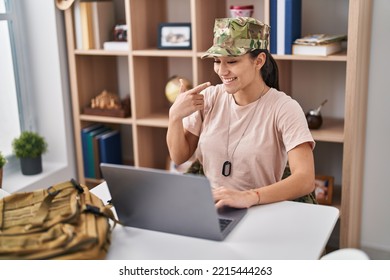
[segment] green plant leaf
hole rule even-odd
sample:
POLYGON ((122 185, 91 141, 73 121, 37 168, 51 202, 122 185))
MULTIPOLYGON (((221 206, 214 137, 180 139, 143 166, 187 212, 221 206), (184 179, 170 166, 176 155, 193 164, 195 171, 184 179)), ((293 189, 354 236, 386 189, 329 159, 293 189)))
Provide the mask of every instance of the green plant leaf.
POLYGON ((19 137, 14 139, 12 143, 13 151, 16 157, 21 158, 29 157, 32 158, 37 157, 41 155, 47 151, 47 144, 44 138, 38 134, 34 132, 28 131, 23 131, 19 137))

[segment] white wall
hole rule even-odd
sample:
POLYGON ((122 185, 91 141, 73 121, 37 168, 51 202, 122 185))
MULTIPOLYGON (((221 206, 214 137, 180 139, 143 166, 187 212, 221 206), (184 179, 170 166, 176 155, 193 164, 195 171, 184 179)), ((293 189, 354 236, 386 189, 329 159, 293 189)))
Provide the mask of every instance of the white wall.
POLYGON ((35 120, 39 133, 43 135, 48 143, 48 153, 43 155, 43 174, 31 176, 24 176, 19 172, 6 175, 4 179, 4 189, 10 193, 22 189, 27 190, 45 187, 75 177, 75 163, 69 91, 65 36, 62 14, 55 6, 55 1, 49 0, 22 0, 21 6, 23 17, 19 19, 27 35, 22 41, 23 56, 26 67, 24 74, 28 87, 29 100, 37 113, 35 120))
MULTIPOLYGON (((41 0, 34 4, 30 1, 24 1, 23 9, 25 26, 26 42, 27 77, 30 81, 31 88, 29 89, 34 97, 29 100, 34 103, 35 110, 38 114, 37 123, 39 132, 45 135, 50 144, 49 148, 50 152, 46 155, 46 160, 51 161, 57 161, 66 158, 66 150, 62 147, 67 134, 64 128, 66 124, 65 113, 63 103, 68 101, 63 97, 63 92, 68 89, 68 85, 63 83, 62 76, 67 77, 66 73, 61 73, 60 60, 60 51, 64 50, 65 42, 62 37, 58 38, 58 32, 57 27, 55 6, 53 1, 41 0), (60 42, 57 40, 61 38, 60 42)), ((66 64, 66 59, 62 61, 66 64)))
POLYGON ((371 57, 369 69, 369 75, 367 127, 366 141, 363 200, 363 207, 361 245, 368 250, 370 250, 371 255, 380 254, 381 250, 384 258, 390 259, 390 185, 389 181, 390 147, 390 131, 389 116, 390 100, 388 67, 390 62, 390 54, 389 50, 390 42, 389 32, 390 22, 390 1, 386 0, 373 0, 373 13, 371 47, 371 57), (370 249, 375 249, 372 253, 370 249))

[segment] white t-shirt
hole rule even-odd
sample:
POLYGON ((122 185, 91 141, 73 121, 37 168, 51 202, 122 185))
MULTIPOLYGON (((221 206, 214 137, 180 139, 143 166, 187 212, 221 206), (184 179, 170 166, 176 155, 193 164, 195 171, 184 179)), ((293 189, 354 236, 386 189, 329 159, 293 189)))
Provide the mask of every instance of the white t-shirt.
POLYGON ((259 100, 244 106, 240 106, 235 103, 232 95, 225 92, 223 84, 207 88, 203 92, 205 104, 202 112, 195 112, 183 120, 184 128, 193 134, 199 137, 199 141, 196 156, 203 166, 204 171, 213 187, 223 186, 243 190, 265 186, 280 181, 287 162, 287 152, 302 143, 310 142, 313 149, 315 144, 307 124, 303 110, 296 101, 284 93, 272 88, 259 100), (227 176, 222 175, 222 168, 225 161, 231 161, 231 175, 227 176))

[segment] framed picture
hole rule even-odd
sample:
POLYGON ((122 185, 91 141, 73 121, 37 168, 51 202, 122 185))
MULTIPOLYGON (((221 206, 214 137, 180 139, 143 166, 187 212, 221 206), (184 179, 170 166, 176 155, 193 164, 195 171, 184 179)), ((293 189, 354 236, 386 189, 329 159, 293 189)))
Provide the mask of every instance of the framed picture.
POLYGON ((159 25, 158 36, 158 49, 192 49, 191 36, 191 23, 162 23, 159 25))
POLYGON ((315 180, 315 192, 316 200, 317 200, 319 204, 330 205, 331 205, 334 185, 334 177, 330 176, 318 175, 316 175, 315 180))

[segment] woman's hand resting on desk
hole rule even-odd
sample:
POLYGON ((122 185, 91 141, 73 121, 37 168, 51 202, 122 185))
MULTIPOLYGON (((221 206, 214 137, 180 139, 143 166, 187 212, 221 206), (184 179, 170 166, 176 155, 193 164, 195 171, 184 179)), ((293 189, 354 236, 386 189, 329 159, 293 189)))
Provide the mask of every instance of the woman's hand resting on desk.
POLYGON ((245 191, 235 190, 224 187, 217 187, 213 189, 213 195, 216 207, 218 208, 224 206, 229 206, 235 208, 248 208, 258 204, 259 200, 258 194, 254 191, 249 190, 245 191))

